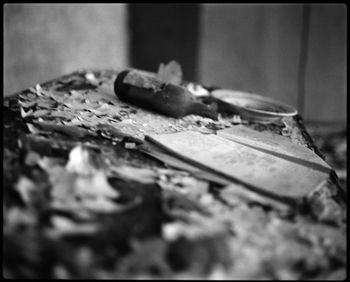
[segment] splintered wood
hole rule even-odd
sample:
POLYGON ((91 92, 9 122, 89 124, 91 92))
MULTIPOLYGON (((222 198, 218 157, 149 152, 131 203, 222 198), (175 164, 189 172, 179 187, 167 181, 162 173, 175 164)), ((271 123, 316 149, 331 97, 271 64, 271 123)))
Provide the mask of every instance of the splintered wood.
MULTIPOLYGON (((218 121, 193 115, 178 119, 170 118, 121 102, 113 92, 113 83, 118 71, 82 70, 37 86, 5 99, 3 105, 3 276, 7 278, 54 279, 248 279, 316 279, 345 279, 347 266, 346 221, 346 205, 333 172, 328 178, 329 167, 315 155, 316 148, 298 118, 285 118, 281 122, 264 124, 243 120, 239 116, 219 115, 218 121), (285 205, 302 197, 302 205, 285 205)), ((174 77, 164 65, 160 70, 164 80, 179 81, 179 72, 174 77)))
POLYGON ((217 131, 217 135, 224 137, 228 139, 239 143, 273 155, 308 167, 328 173, 332 170, 330 166, 316 154, 306 147, 293 143, 289 138, 266 131, 260 132, 245 126, 237 126, 217 131))
POLYGON ((286 160, 238 143, 232 142, 215 135, 203 134, 196 132, 187 131, 172 134, 154 135, 148 137, 148 140, 161 147, 181 159, 194 162, 202 168, 214 171, 220 175, 235 182, 247 184, 254 187, 258 191, 262 189, 270 194, 283 200, 287 197, 297 199, 305 196, 323 181, 328 178, 328 174, 313 169, 308 167, 302 166, 286 160))

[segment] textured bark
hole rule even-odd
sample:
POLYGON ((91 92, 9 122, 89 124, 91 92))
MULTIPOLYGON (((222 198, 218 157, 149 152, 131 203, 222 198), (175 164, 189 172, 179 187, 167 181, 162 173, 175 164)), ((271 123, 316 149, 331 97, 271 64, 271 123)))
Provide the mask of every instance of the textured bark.
MULTIPOLYGON (((41 88, 26 90, 5 99, 3 103, 4 153, 3 157, 4 223, 3 256, 4 276, 18 278, 143 278, 254 279, 344 279, 346 275, 346 194, 339 184, 335 172, 303 200, 304 204, 297 209, 247 190, 238 183, 224 185, 208 181, 185 170, 172 168, 140 151, 138 147, 146 134, 173 132, 189 129, 207 133, 234 125, 238 121, 231 116, 223 116, 217 121, 194 116, 178 119, 163 117, 120 102, 111 90, 117 71, 93 71, 95 81, 87 78, 86 71, 79 71, 41 85, 41 88), (91 188, 95 183, 94 170, 102 171, 109 181, 105 186, 112 187, 120 196, 115 200, 107 200, 113 211, 105 212, 96 200, 91 204, 86 194, 79 194, 83 199, 72 201, 73 195, 60 190, 90 179, 91 188), (87 156, 80 169, 92 170, 90 177, 68 171, 67 163, 72 160, 71 151, 80 144, 87 156), (66 202, 64 207, 57 205, 57 194, 66 202), (78 202, 87 200, 85 207, 78 202)), ((244 123, 257 130, 268 130, 280 135, 287 126, 292 142, 309 148, 322 157, 305 128, 301 116, 276 124, 244 123)))

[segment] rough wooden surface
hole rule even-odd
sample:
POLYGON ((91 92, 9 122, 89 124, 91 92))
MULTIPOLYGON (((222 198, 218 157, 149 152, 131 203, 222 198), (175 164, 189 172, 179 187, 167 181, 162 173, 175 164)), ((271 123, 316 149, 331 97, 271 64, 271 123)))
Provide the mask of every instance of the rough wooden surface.
POLYGON ((79 71, 5 99, 3 103, 3 155, 3 199, 4 238, 3 265, 5 277, 26 278, 152 278, 261 279, 344 279, 346 275, 346 195, 339 186, 334 173, 323 183, 307 196, 302 209, 296 209, 248 191, 240 184, 221 185, 201 179, 184 170, 174 169, 138 150, 137 146, 147 134, 176 132, 188 129, 208 133, 240 123, 257 130, 267 130, 290 137, 293 142, 319 153, 305 129, 300 115, 277 124, 262 124, 245 122, 231 116, 220 116, 218 122, 192 115, 179 120, 160 116, 120 102, 111 90, 117 71, 79 71))

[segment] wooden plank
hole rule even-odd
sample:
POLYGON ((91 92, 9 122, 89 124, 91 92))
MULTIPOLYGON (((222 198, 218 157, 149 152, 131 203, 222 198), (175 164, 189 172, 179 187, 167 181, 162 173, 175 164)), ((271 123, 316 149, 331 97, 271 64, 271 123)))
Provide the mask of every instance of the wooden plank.
POLYGON ((190 172, 193 175, 201 179, 213 182, 222 185, 226 185, 230 184, 230 181, 215 174, 216 173, 207 172, 202 170, 196 166, 188 163, 180 159, 175 156, 170 155, 164 150, 153 144, 146 141, 138 148, 147 154, 159 160, 172 167, 190 172))
POLYGON ((286 137, 267 131, 260 132, 245 126, 240 125, 217 131, 218 135, 228 139, 273 155, 318 170, 327 174, 331 172, 332 168, 316 154, 307 148, 293 143, 286 137))
POLYGON ((247 188, 270 197, 277 198, 284 202, 293 204, 299 199, 305 196, 327 178, 327 174, 274 156, 246 146, 228 140, 216 135, 208 134, 203 134, 191 131, 185 131, 172 134, 145 136, 147 140, 180 158, 198 166, 203 169, 209 170, 227 179, 245 184, 247 188))

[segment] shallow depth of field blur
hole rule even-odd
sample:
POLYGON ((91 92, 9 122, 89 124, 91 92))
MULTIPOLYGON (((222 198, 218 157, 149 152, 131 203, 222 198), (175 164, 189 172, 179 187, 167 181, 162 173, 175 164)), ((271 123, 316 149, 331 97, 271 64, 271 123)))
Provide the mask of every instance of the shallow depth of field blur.
POLYGON ((193 4, 189 5, 171 4, 138 4, 5 4, 4 9, 4 96, 9 95, 76 70, 87 67, 107 69, 122 69, 128 66, 146 68, 154 72, 161 59, 165 62, 175 59, 182 65, 185 78, 208 85, 253 92, 274 98, 298 108, 317 144, 342 178, 346 178, 346 50, 346 25, 347 19, 346 6, 341 4, 311 4, 306 18, 306 6, 302 4, 193 4), (153 64, 143 63, 148 58, 153 64), (180 15, 181 21, 175 20, 180 15))

